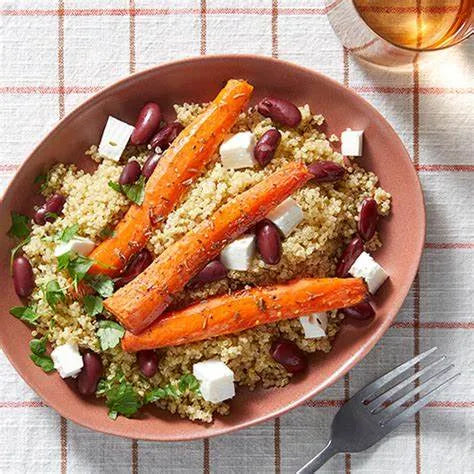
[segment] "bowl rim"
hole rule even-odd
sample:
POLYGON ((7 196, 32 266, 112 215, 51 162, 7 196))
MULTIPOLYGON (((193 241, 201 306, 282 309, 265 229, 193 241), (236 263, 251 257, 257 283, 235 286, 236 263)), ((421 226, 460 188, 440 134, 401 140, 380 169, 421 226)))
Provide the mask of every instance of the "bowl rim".
MULTIPOLYGON (((398 313, 416 276, 423 252, 426 234, 426 214, 425 201, 419 177, 413 165, 410 172, 415 176, 416 186, 413 190, 421 200, 419 238, 416 247, 416 256, 408 269, 404 297, 373 332, 369 340, 355 352, 328 377, 313 389, 301 395, 285 407, 278 409, 274 408, 263 414, 250 420, 244 420, 231 426, 214 427, 210 433, 183 434, 170 437, 157 433, 149 434, 132 429, 126 434, 119 434, 112 427, 85 422, 80 414, 71 413, 62 406, 50 401, 50 397, 44 393, 42 387, 33 383, 28 372, 17 365, 11 351, 7 350, 3 335, 0 330, 0 347, 11 364, 26 383, 46 404, 65 418, 85 428, 117 437, 149 441, 158 441, 177 442, 204 439, 231 433, 278 417, 297 407, 334 383, 348 372, 367 355, 388 329, 398 313)), ((180 67, 185 64, 203 62, 212 63, 216 62, 234 60, 267 62, 271 65, 278 64, 317 77, 321 80, 329 83, 337 89, 348 91, 380 118, 399 140, 405 159, 414 165, 404 144, 390 123, 377 109, 350 87, 346 86, 318 71, 292 62, 267 56, 252 54, 216 54, 212 55, 189 57, 163 63, 129 75, 116 81, 93 94, 58 122, 53 127, 25 158, 12 177, 0 198, 0 207, 18 175, 27 167, 31 156, 37 154, 58 128, 66 127, 69 122, 108 95, 116 93, 116 89, 161 70, 180 67)))

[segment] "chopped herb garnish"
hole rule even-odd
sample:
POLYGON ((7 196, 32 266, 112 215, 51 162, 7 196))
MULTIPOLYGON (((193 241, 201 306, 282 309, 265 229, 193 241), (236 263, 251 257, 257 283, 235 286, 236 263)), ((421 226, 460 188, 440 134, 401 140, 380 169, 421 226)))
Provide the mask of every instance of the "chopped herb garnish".
POLYGON ((40 173, 34 180, 34 184, 42 184, 46 182, 47 178, 47 174, 45 173, 40 173))
POLYGON ((16 306, 18 307, 13 307, 9 310, 10 314, 22 320, 31 324, 36 324, 35 322, 40 316, 36 313, 36 308, 33 306, 16 306))
POLYGON ((112 279, 106 275, 98 275, 96 276, 87 276, 87 282, 98 294, 104 298, 106 298, 112 295, 114 291, 114 284, 112 279))
POLYGON ((108 182, 108 186, 114 190, 123 194, 130 200, 135 203, 139 205, 143 203, 145 188, 145 177, 142 175, 135 183, 122 185, 116 182, 110 181, 108 182))
POLYGON ((113 181, 109 181, 108 184, 109 187, 114 190, 118 192, 122 192, 122 189, 120 184, 116 182, 113 181))
POLYGON ((119 324, 113 321, 107 320, 99 321, 99 328, 97 331, 97 335, 100 341, 101 349, 105 350, 116 347, 119 343, 125 332, 124 328, 119 324))
POLYGON ((75 259, 71 260, 68 268, 71 275, 74 278, 78 281, 82 280, 85 276, 87 272, 91 267, 94 261, 84 256, 77 255, 75 259))
POLYGON ((116 419, 119 414, 129 417, 136 413, 141 407, 143 403, 140 397, 136 392, 131 384, 126 381, 123 375, 118 375, 111 380, 100 379, 97 390, 97 395, 103 395, 106 399, 106 404, 109 409, 109 417, 112 419, 116 419))
POLYGON ((99 237, 103 239, 114 236, 114 231, 111 227, 107 226, 106 225, 99 233, 99 237))
POLYGON ((44 191, 46 188, 48 184, 49 178, 49 172, 47 173, 42 173, 37 176, 34 181, 34 184, 39 184, 40 186, 40 191, 44 191))
POLYGON ((67 252, 63 254, 62 254, 57 257, 57 263, 58 261, 57 269, 59 270, 63 270, 67 269, 68 266, 71 259, 74 258, 75 253, 71 252, 67 252))
POLYGON ((188 391, 198 393, 199 391, 200 383, 193 374, 186 374, 181 377, 177 383, 170 383, 162 387, 156 387, 145 394, 144 401, 145 404, 152 403, 164 398, 178 398, 182 396, 188 391))
POLYGON ((100 314, 103 310, 103 302, 101 297, 100 296, 90 295, 86 295, 83 299, 83 304, 86 311, 89 315, 94 316, 100 314))
POLYGON ((45 216, 47 219, 51 219, 56 220, 59 216, 59 214, 52 212, 47 212, 46 211, 45 216))
POLYGON ((88 271, 93 264, 93 260, 83 256, 79 255, 74 252, 70 251, 65 253, 61 255, 57 258, 58 262, 58 270, 67 270, 70 276, 73 280, 74 287, 77 289, 77 285, 86 275, 88 271))
POLYGON ((184 393, 187 391, 195 392, 199 391, 200 383, 194 375, 190 374, 184 374, 180 379, 178 383, 178 387, 181 392, 184 393))
POLYGON ((46 342, 45 337, 41 339, 35 339, 31 340, 29 345, 31 351, 30 358, 36 365, 40 367, 46 372, 50 372, 54 370, 54 364, 50 356, 46 355, 46 342))
POLYGON ((42 290, 46 300, 51 308, 54 309, 58 303, 65 300, 65 293, 56 280, 53 280, 48 282, 42 290))
POLYGON ((59 240, 66 243, 70 241, 77 233, 79 227, 76 223, 72 226, 68 227, 63 230, 59 237, 59 240))
POLYGON ((10 270, 12 269, 13 261, 14 260, 17 253, 22 247, 30 242, 31 238, 29 235, 25 240, 22 241, 13 248, 11 249, 10 262, 10 270))
POLYGON ((10 228, 8 231, 8 235, 13 238, 14 237, 21 239, 24 239, 29 236, 30 232, 30 225, 29 223, 30 219, 26 216, 15 212, 11 212, 11 219, 12 223, 10 228))

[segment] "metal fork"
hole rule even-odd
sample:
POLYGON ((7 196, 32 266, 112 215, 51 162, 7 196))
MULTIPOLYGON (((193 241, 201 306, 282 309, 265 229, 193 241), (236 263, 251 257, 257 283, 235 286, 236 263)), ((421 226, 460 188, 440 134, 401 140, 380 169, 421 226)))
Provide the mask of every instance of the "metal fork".
POLYGON ((363 388, 341 407, 332 423, 330 440, 322 451, 299 470, 296 474, 306 474, 313 473, 337 453, 348 452, 358 452, 368 449, 403 422, 407 420, 424 407, 436 394, 461 374, 450 375, 453 364, 440 368, 436 366, 446 360, 446 356, 441 356, 422 369, 417 368, 419 363, 438 349, 434 347, 429 350, 415 357, 382 376, 363 388), (404 389, 413 383, 416 387, 408 392, 404 389), (416 397, 412 404, 406 405, 412 397, 416 397), (410 369, 415 366, 416 371, 410 375, 410 369), (422 375, 426 377, 423 381, 419 380, 422 375), (421 396, 419 394, 425 390, 429 390, 421 396))

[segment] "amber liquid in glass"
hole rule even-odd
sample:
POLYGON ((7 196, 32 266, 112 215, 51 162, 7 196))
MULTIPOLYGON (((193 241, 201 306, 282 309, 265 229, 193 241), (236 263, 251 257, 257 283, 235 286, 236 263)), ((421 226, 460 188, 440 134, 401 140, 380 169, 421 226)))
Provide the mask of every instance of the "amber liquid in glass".
POLYGON ((429 50, 441 48, 455 44, 469 32, 472 27, 472 13, 474 0, 353 0, 354 4, 360 15, 370 28, 381 37, 395 45, 406 48, 421 50, 429 50))

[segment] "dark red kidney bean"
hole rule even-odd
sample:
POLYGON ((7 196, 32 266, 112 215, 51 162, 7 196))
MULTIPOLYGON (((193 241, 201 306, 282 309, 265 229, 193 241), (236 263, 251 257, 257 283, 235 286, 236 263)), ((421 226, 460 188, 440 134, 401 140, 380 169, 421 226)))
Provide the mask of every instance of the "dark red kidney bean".
POLYGON ((256 229, 256 244, 260 254, 265 263, 272 265, 279 263, 281 256, 281 241, 280 232, 273 222, 267 219, 264 219, 257 224, 256 229))
POLYGON ((150 378, 154 376, 157 372, 159 359, 157 353, 152 350, 144 350, 137 352, 137 357, 138 363, 140 370, 146 377, 150 378))
POLYGON ((123 185, 126 184, 131 184, 138 180, 140 176, 141 172, 141 168, 139 163, 135 160, 130 160, 124 167, 119 178, 119 184, 123 185))
POLYGON ((159 126, 161 121, 161 110, 157 103, 149 102, 141 110, 137 119, 134 130, 129 141, 133 144, 136 145, 147 143, 148 141, 159 126))
POLYGON ((14 287, 16 292, 18 296, 22 297, 26 297, 30 296, 35 286, 34 281, 33 269, 28 259, 24 256, 18 256, 13 261, 12 268, 14 287))
POLYGON ((348 276, 348 271, 364 249, 364 245, 362 240, 359 236, 355 236, 349 243, 343 252, 340 259, 336 269, 336 276, 341 278, 348 276))
POLYGON ((173 123, 166 125, 153 136, 149 144, 153 150, 157 147, 161 148, 161 150, 166 150, 169 146, 184 128, 179 122, 173 122, 173 123))
POLYGON ((87 351, 82 356, 84 365, 77 379, 78 392, 83 395, 91 395, 95 393, 98 383, 103 371, 103 367, 101 359, 99 355, 91 351, 87 351))
POLYGON ((144 248, 139 252, 135 255, 124 271, 119 279, 115 281, 114 285, 115 289, 121 288, 122 287, 131 281, 139 274, 145 270, 153 261, 153 257, 148 249, 144 248))
POLYGON ((314 175, 313 182, 322 183, 334 182, 339 180, 343 177, 345 173, 345 169, 341 166, 331 161, 318 161, 313 163, 308 166, 308 170, 314 175))
POLYGON ((288 372, 293 373, 303 372, 307 366, 307 359, 304 353, 298 347, 294 342, 282 339, 273 343, 271 350, 271 354, 274 360, 283 365, 288 372))
POLYGON ((376 201, 373 199, 365 199, 362 204, 359 216, 358 228, 358 232, 361 237, 366 241, 371 239, 375 233, 377 223, 378 219, 378 209, 376 201))
POLYGON ((296 127, 300 122, 302 117, 298 108, 292 103, 284 99, 273 97, 266 97, 257 104, 257 110, 262 116, 269 117, 273 120, 283 125, 290 127, 296 127))
POLYGON ((47 222, 53 222, 62 212, 66 199, 62 194, 56 193, 49 197, 41 207, 37 209, 33 217, 34 222, 39 225, 43 225, 47 222))
POLYGON ((281 139, 281 133, 276 129, 270 129, 262 135, 262 136, 258 141, 254 149, 254 156, 258 163, 262 166, 264 166, 270 162, 273 157, 281 139))
POLYGON ((43 206, 47 214, 53 214, 51 215, 45 215, 45 220, 49 222, 53 222, 57 216, 59 216, 62 212, 66 199, 64 196, 58 193, 55 193, 47 199, 43 206))
POLYGON ((35 212, 33 217, 33 221, 37 224, 39 225, 43 225, 46 223, 47 213, 46 209, 43 207, 39 207, 35 212))
POLYGON ((220 280, 227 276, 227 270, 225 266, 218 260, 212 260, 189 282, 188 286, 191 288, 197 288, 207 283, 220 280))
POLYGON ((153 173, 161 157, 161 155, 156 154, 154 151, 150 153, 148 157, 144 163, 142 170, 142 175, 146 178, 148 179, 153 173))
POLYGON ((340 310, 344 315, 355 319, 364 320, 373 318, 375 315, 375 311, 369 301, 364 301, 360 303, 351 307, 340 309, 340 310))

